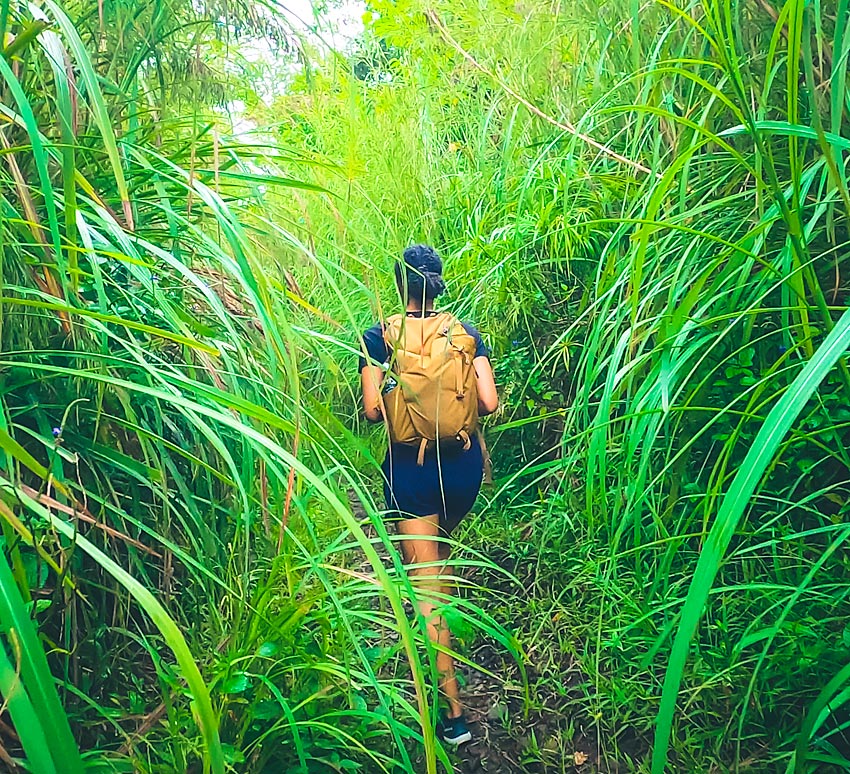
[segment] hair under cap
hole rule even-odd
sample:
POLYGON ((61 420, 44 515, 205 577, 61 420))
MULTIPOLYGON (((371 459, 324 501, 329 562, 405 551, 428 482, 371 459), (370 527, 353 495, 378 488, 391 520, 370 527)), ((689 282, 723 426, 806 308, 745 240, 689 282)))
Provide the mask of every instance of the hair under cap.
POLYGON ((431 300, 443 293, 446 288, 442 275, 443 264, 439 255, 433 247, 422 244, 417 244, 409 247, 403 252, 404 264, 398 262, 395 267, 395 273, 400 292, 404 295, 406 290, 407 299, 431 300))

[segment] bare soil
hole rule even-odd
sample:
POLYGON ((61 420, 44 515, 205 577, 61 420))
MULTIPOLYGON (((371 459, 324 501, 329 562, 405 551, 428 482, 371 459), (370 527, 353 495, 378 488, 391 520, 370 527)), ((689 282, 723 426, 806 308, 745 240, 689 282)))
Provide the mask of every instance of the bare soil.
MULTIPOLYGON (((461 696, 473 740, 450 753, 457 774, 562 774, 568 772, 587 774, 623 774, 634 769, 634 760, 643 756, 647 748, 646 740, 626 728, 619 733, 615 753, 601 744, 599 727, 589 718, 587 698, 591 687, 570 655, 553 646, 539 649, 537 658, 529 653, 523 671, 511 655, 495 643, 480 639, 464 650, 464 655, 479 668, 459 667, 462 684, 461 696)), ((516 599, 517 587, 499 589, 505 581, 502 575, 486 573, 487 577, 472 578, 494 598, 514 597, 511 607, 519 612, 525 600, 516 599)), ((468 567, 463 574, 469 576, 471 571, 468 567)))

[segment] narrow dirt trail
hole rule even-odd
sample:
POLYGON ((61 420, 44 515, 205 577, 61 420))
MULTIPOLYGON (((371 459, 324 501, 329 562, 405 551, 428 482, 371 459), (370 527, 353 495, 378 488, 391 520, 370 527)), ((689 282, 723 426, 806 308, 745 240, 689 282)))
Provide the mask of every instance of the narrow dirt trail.
MULTIPOLYGON (((509 774, 524 774, 529 771, 522 744, 505 730, 503 719, 509 708, 504 684, 480 672, 473 672, 467 676, 467 684, 463 691, 462 697, 473 736, 473 741, 457 750, 456 757, 458 761, 457 772, 464 774, 500 773, 509 774)), ((517 697, 521 696, 520 691, 515 691, 517 697)))
MULTIPOLYGON (((487 641, 476 642, 464 655, 481 669, 461 666, 458 671, 462 682, 461 697, 473 737, 473 741, 450 753, 457 774, 552 774, 564 772, 617 772, 619 767, 599 754, 591 735, 586 732, 567 707, 581 692, 582 675, 568 658, 561 665, 553 683, 557 683, 557 690, 532 688, 532 703, 527 707, 520 669, 507 652, 487 641)), ((486 587, 492 579, 477 579, 470 576, 472 568, 464 568, 463 576, 486 587)), ((366 521, 366 514, 352 498, 355 515, 366 521)), ((388 564, 390 559, 384 546, 378 546, 380 556, 388 564)), ((534 663, 526 664, 530 679, 537 677, 534 663)), ((368 573, 372 570, 365 560, 360 571, 368 573)), ((367 535, 374 537, 372 530, 366 527, 367 535)))
MULTIPOLYGON (((565 696, 532 687, 532 701, 527 708, 518 667, 507 653, 501 652, 488 643, 483 643, 469 655, 471 661, 491 673, 464 667, 467 682, 461 694, 474 740, 456 752, 458 774, 548 774, 556 772, 580 772, 615 771, 611 766, 601 766, 595 745, 579 728, 570 733, 575 720, 565 705, 565 696)), ((576 689, 581 678, 577 669, 568 666, 563 672, 561 686, 565 694, 576 689)), ((534 675, 533 665, 528 665, 532 676, 534 675)))

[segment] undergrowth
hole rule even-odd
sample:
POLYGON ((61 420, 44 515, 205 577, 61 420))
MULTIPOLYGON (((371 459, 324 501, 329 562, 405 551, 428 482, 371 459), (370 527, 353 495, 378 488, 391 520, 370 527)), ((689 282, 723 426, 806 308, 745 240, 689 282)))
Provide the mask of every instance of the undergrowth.
POLYGON ((356 365, 362 329, 395 310, 392 263, 409 242, 430 241, 446 257, 449 307, 481 328, 492 351, 503 407, 486 425, 497 478, 459 535, 464 594, 445 611, 458 634, 460 655, 506 677, 504 700, 487 711, 519 741, 524 771, 847 771, 848 628, 847 538, 850 319, 847 315, 847 79, 850 3, 789 1, 565 4, 369 2, 362 31, 344 52, 331 52, 292 28, 276 2, 64 3, 0 3, 0 236, 2 240, 0 482, 1 760, 11 771, 437 771, 454 765, 433 737, 435 656, 407 602, 412 592, 381 516, 377 470, 384 438, 359 420, 356 365), (239 102, 241 133, 227 119, 239 102))

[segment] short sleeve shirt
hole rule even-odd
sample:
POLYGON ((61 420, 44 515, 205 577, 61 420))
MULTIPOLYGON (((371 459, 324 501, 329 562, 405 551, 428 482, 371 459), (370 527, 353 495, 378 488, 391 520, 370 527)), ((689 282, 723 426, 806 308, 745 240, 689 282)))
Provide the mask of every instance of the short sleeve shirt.
MULTIPOLYGON (((384 337, 384 324, 379 322, 366 330, 362 337, 365 348, 370 360, 373 365, 381 365, 387 362, 391 356, 384 337)), ((469 323, 462 322, 463 329, 475 340, 475 357, 490 357, 490 351, 484 343, 479 331, 469 323)), ((362 371, 367 364, 366 358, 361 354, 359 361, 358 371, 362 371)))

